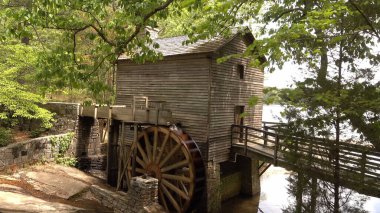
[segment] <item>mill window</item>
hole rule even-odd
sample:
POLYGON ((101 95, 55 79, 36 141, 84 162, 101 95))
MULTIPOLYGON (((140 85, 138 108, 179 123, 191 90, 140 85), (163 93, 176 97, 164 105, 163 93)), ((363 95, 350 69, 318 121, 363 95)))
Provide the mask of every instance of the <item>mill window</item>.
POLYGON ((240 79, 244 79, 245 69, 244 65, 240 64, 239 65, 238 63, 237 68, 238 75, 240 79))

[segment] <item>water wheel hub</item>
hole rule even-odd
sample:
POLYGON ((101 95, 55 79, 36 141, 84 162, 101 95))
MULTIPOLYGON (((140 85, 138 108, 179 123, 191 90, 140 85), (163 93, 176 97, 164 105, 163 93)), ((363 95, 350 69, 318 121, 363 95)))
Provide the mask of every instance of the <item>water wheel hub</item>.
POLYGON ((147 175, 148 175, 157 179, 160 181, 161 181, 161 171, 159 165, 151 163, 152 164, 147 165, 146 169, 147 173, 147 175))

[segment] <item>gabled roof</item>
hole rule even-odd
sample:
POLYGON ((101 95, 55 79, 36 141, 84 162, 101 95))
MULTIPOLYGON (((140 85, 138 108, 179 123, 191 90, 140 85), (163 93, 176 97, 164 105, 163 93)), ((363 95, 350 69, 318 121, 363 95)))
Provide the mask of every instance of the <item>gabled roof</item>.
POLYGON ((213 52, 226 43, 230 40, 225 38, 219 37, 214 38, 205 40, 198 40, 197 42, 187 45, 183 43, 188 40, 188 36, 177 36, 179 37, 174 37, 158 39, 154 40, 155 42, 159 44, 159 48, 155 51, 157 51, 163 54, 163 56, 178 55, 187 54, 200 53, 209 52, 213 52))
MULTIPOLYGON (((219 49, 230 41, 237 36, 242 34, 237 33, 229 38, 220 37, 216 37, 209 39, 199 40, 193 43, 186 45, 185 41, 189 40, 187 36, 182 36, 163 38, 156 39, 153 41, 159 44, 159 48, 154 50, 158 52, 162 53, 163 56, 169 56, 180 55, 200 53, 210 53, 215 51, 219 49)), ((244 35, 246 41, 249 43, 253 42, 254 39, 252 34, 248 33, 244 35)), ((121 59, 128 59, 128 56, 123 55, 118 58, 121 59)))

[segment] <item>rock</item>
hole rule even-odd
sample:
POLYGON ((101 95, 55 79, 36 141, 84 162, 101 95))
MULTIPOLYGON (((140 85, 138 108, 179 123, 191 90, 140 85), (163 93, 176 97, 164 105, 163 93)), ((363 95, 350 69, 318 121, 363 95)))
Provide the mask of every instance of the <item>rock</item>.
POLYGON ((44 171, 52 173, 57 173, 74 178, 75 179, 80 180, 84 182, 89 183, 89 185, 94 184, 99 182, 99 179, 92 177, 85 173, 75 168, 71 167, 64 166, 55 164, 51 164, 51 165, 43 167, 43 170, 41 171, 44 171))
POLYGON ((156 203, 149 206, 145 206, 141 211, 140 209, 139 213, 164 213, 166 212, 164 208, 160 205, 156 203))
POLYGON ((78 212, 83 209, 63 204, 53 202, 49 202, 30 196, 13 192, 0 191, 0 212, 4 213, 19 212, 45 212, 43 213, 52 212, 58 212, 65 213, 78 212))
POLYGON ((57 196, 62 198, 67 199, 83 191, 89 187, 89 185, 81 181, 61 175, 45 172, 40 172, 27 172, 24 177, 30 183, 38 190, 42 191, 47 194, 57 196))
POLYGON ((18 192, 22 192, 25 191, 21 188, 20 187, 8 184, 0 184, 0 191, 11 191, 18 192))

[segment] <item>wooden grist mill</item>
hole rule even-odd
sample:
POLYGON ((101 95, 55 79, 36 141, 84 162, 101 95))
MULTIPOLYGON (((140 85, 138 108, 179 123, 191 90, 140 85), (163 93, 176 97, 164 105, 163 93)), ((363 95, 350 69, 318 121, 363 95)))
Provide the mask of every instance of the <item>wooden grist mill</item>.
POLYGON ((237 33, 228 38, 215 38, 204 40, 186 46, 182 45, 188 38, 184 36, 158 39, 154 41, 160 45, 156 50, 163 55, 163 59, 156 62, 136 63, 127 56, 121 56, 118 61, 116 77, 116 98, 114 106, 91 106, 82 108, 81 116, 107 120, 105 129, 109 129, 101 137, 106 138, 108 150, 107 161, 107 183, 121 190, 127 189, 131 177, 144 175, 153 176, 159 180, 159 202, 169 212, 220 212, 221 202, 241 193, 253 196, 257 187, 253 182, 259 180, 253 175, 259 162, 243 157, 234 158, 231 154, 231 125, 236 124, 254 127, 261 127, 263 76, 262 70, 249 66, 250 59, 235 57, 223 63, 217 63, 218 58, 228 55, 236 55, 244 52, 254 39, 251 33, 237 33), (259 103, 253 107, 247 106, 251 96, 259 97, 259 103), (246 118, 239 118, 242 113, 247 114, 246 118), (232 174, 235 182, 229 181, 232 174))

